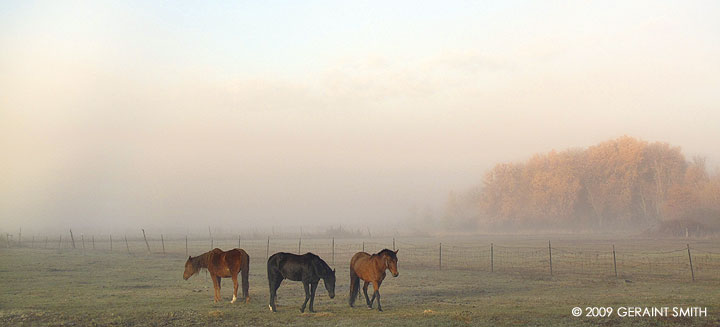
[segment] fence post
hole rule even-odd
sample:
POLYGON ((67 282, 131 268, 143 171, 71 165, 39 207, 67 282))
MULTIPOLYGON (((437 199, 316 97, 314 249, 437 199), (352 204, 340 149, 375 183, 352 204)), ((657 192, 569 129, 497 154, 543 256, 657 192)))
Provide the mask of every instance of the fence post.
POLYGON ((19 229, 18 243, 18 247, 22 247, 22 243, 21 245, 22 239, 22 228, 19 229))
POLYGON ((613 251, 613 257, 614 269, 616 279, 618 277, 617 270, 616 257, 616 253, 614 244, 612 245, 613 251))
POLYGON ((77 248, 75 246, 74 238, 71 228, 70 231, 71 238, 73 249, 77 248))
POLYGON ((238 248, 242 247, 241 246, 241 236, 242 235, 238 234, 238 248))
POLYGON ((393 236, 393 251, 396 250, 395 238, 393 236))
POLYGON ((188 256, 188 237, 186 234, 185 241, 185 247, 186 251, 185 255, 188 256))
POLYGON ((552 262, 552 254, 551 245, 550 241, 548 241, 549 257, 550 274, 551 276, 553 275, 552 262))
POLYGON ((161 234, 161 238, 162 250, 163 255, 167 254, 165 253, 164 238, 163 234, 161 234))
POLYGON ((6 233, 6 244, 7 248, 10 248, 9 233, 6 233))
POLYGON ((146 235, 144 229, 141 229, 143 234, 144 240, 145 241, 148 253, 150 254, 151 252, 148 241, 147 240, 146 235))
POLYGON ((494 252, 493 243, 491 243, 491 272, 494 272, 494 252))
POLYGON ((110 233, 109 237, 110 241, 110 251, 111 253, 113 249, 113 245, 112 236, 110 233))
POLYGON ((44 248, 47 248, 48 241, 48 237, 46 235, 45 240, 44 248))
POLYGON ((363 240, 362 245, 362 251, 365 252, 365 243, 363 240))
POLYGON ((62 235, 60 235, 59 240, 59 249, 62 249, 62 235))
POLYGON ((127 237, 125 234, 124 237, 126 245, 127 250, 129 255, 131 255, 131 252, 130 251, 128 242, 127 237))
POLYGON ((81 233, 81 239, 82 245, 83 255, 85 251, 84 235, 85 234, 81 233))
POLYGON ((92 249, 95 250, 95 246, 94 235, 91 236, 92 240, 92 249))
POLYGON ((298 246, 298 254, 301 254, 301 242, 302 238, 300 236, 298 246))
POLYGON ((692 278, 693 283, 695 281, 694 274, 694 269, 693 267, 691 254, 689 244, 687 244, 687 248, 689 260, 691 272, 692 278))
POLYGON ((442 268, 442 243, 439 243, 439 270, 443 269, 442 268))
POLYGON ((334 236, 332 239, 332 261, 334 267, 335 264, 335 247, 334 236))
POLYGON ((267 239, 266 254, 266 260, 269 259, 269 249, 270 241, 270 237, 269 235, 267 239))

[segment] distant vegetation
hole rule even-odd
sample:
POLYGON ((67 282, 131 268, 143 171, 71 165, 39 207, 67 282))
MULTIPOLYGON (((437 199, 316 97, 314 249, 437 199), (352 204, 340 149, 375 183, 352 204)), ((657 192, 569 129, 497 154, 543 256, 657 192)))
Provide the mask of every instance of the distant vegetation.
POLYGON ((485 175, 482 185, 469 192, 450 195, 446 205, 445 221, 451 229, 486 228, 497 230, 536 229, 608 231, 612 230, 649 229, 657 233, 672 234, 676 236, 706 234, 720 230, 720 173, 710 174, 703 158, 686 159, 680 148, 658 142, 652 143, 626 136, 585 148, 535 155, 524 163, 499 163, 485 175))

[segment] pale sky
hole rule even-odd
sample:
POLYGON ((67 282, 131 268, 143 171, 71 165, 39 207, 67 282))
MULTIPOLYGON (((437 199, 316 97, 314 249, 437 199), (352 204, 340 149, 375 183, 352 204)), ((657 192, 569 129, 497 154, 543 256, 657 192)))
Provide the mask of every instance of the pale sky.
POLYGON ((704 155, 716 166, 720 158, 720 1, 639 1, 439 2, 433 5, 411 1, 247 2, 143 1, 109 4, 99 1, 1 1, 0 14, 0 229, 67 228, 105 230, 138 226, 188 228, 200 226, 250 226, 342 224, 359 226, 381 223, 406 226, 411 212, 431 212, 439 218, 449 191, 461 192, 480 183, 485 171, 498 162, 525 160, 535 153, 587 146, 624 135, 681 146, 687 156, 704 155))

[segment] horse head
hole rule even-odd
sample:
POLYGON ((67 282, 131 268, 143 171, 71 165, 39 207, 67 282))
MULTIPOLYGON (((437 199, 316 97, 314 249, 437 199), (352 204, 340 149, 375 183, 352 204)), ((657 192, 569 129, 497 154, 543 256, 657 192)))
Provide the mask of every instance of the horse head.
POLYGON ((185 269, 183 275, 184 280, 186 280, 188 279, 197 272, 197 271, 193 265, 192 260, 191 262, 192 257, 189 256, 188 259, 185 264, 185 269))
POLYGON ((399 250, 400 249, 393 251, 386 249, 382 251, 381 251, 383 255, 382 257, 384 258, 387 269, 389 269, 393 277, 398 277, 399 273, 397 269, 397 260, 398 262, 397 254, 399 250))
POLYGON ((335 286, 336 280, 335 273, 335 269, 334 269, 330 271, 330 272, 327 276, 323 278, 324 283, 325 287, 328 292, 330 298, 333 299, 335 296, 335 286))

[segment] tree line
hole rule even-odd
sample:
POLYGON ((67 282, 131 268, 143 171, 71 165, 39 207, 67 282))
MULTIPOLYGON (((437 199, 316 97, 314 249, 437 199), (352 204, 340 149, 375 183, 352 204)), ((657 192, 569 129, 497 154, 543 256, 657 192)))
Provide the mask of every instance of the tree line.
POLYGON ((515 229, 522 226, 526 228, 614 230, 620 228, 647 228, 671 221, 687 221, 709 229, 718 228, 720 224, 720 173, 708 173, 705 158, 697 157, 687 160, 679 147, 659 142, 652 143, 627 136, 623 136, 587 148, 537 154, 523 163, 500 163, 487 172, 481 185, 467 192, 450 194, 446 204, 445 221, 450 228, 485 227, 499 229, 515 229))

